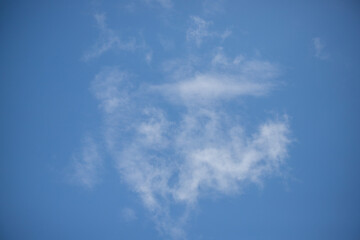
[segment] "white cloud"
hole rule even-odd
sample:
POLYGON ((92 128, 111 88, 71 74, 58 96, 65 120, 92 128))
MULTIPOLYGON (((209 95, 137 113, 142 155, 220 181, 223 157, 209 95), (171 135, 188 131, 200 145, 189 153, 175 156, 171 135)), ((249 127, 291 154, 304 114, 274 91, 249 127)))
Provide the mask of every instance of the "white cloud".
POLYGON ((165 61, 162 65, 162 71, 169 75, 169 78, 180 81, 182 79, 188 78, 192 76, 193 76, 194 73, 196 68, 200 65, 201 65, 199 58, 195 56, 189 56, 188 58, 184 59, 173 59, 165 61))
POLYGON ((166 84, 153 88, 165 94, 166 96, 183 104, 190 105, 197 104, 212 104, 216 101, 225 99, 228 100, 240 96, 247 96, 245 95, 256 96, 263 95, 268 92, 268 91, 272 84, 267 84, 247 81, 238 76, 234 76, 225 74, 210 73, 206 74, 196 74, 193 78, 171 84, 166 84))
POLYGON ((102 159, 99 153, 98 148, 95 142, 91 137, 88 136, 84 139, 82 152, 81 152, 73 157, 73 173, 70 179, 75 183, 85 187, 89 189, 93 188, 100 181, 99 172, 102 167, 102 159))
POLYGON ((110 155, 115 159, 120 175, 133 191, 139 194, 146 208, 151 212, 159 230, 171 238, 178 239, 186 237, 183 229, 189 214, 198 201, 209 193, 230 195, 238 193, 243 186, 249 183, 260 183, 269 175, 279 170, 287 155, 287 148, 290 142, 288 125, 286 116, 273 120, 263 121, 254 133, 249 133, 238 119, 235 113, 225 111, 221 106, 229 101, 246 96, 261 96, 270 91, 275 77, 280 73, 276 64, 256 59, 248 59, 240 55, 233 58, 226 56, 223 49, 218 49, 208 63, 203 63, 203 71, 198 72, 194 70, 199 62, 195 60, 185 60, 189 67, 184 69, 181 65, 168 63, 166 69, 169 79, 168 83, 155 86, 148 86, 148 89, 130 84, 130 76, 116 68, 106 68, 96 76, 92 85, 92 89, 103 111, 105 120, 104 135, 110 155), (184 106, 184 110, 179 112, 176 118, 170 118, 165 108, 161 108, 150 100, 159 92, 176 103, 184 106), (174 217, 172 206, 181 206, 185 209, 179 216, 174 217))
POLYGON ((229 63, 229 59, 225 56, 223 52, 223 48, 218 48, 214 56, 213 57, 211 62, 213 66, 220 65, 227 66, 231 63, 229 63))
POLYGON ((319 58, 320 59, 325 60, 330 58, 330 55, 324 50, 325 46, 321 39, 318 37, 316 37, 312 39, 313 43, 313 44, 315 52, 315 57, 319 58))
POLYGON ((228 38, 232 33, 232 31, 228 29, 226 29, 220 36, 221 39, 224 40, 228 38))
POLYGON ((222 130, 224 124, 220 122, 220 118, 217 112, 211 112, 212 118, 202 123, 203 117, 210 117, 207 115, 189 116, 195 123, 191 126, 186 125, 184 131, 179 140, 180 147, 184 149, 183 153, 185 161, 179 176, 179 183, 178 187, 174 192, 174 198, 178 201, 185 202, 189 204, 196 203, 202 192, 211 191, 216 191, 220 193, 233 194, 247 182, 257 182, 277 168, 286 154, 286 147, 289 142, 288 136, 288 129, 286 121, 270 121, 261 125, 256 133, 251 136, 246 136, 240 126, 234 125, 226 126, 227 130, 222 130), (203 133, 194 135, 195 131, 203 133))
POLYGON ((134 38, 126 40, 121 39, 119 35, 113 30, 108 27, 106 23, 106 18, 105 14, 95 14, 94 17, 96 21, 97 26, 99 30, 99 37, 97 41, 91 49, 84 54, 83 59, 85 61, 98 57, 110 50, 118 50, 133 51, 139 48, 144 48, 144 44, 138 44, 134 38))
POLYGON ((140 123, 140 124, 137 129, 138 134, 139 132, 140 138, 140 142, 148 146, 153 146, 154 148, 161 147, 166 144, 166 142, 164 136, 166 133, 166 131, 169 126, 169 124, 165 117, 163 112, 160 110, 155 108, 151 109, 147 108, 147 109, 143 110, 147 120, 140 123))
MULTIPOLYGON (((236 194, 248 183, 260 184, 267 176, 279 172, 286 158, 288 146, 290 142, 288 121, 286 116, 265 120, 252 132, 245 128, 240 116, 224 107, 248 96, 259 97, 269 94, 276 84, 275 79, 281 71, 278 65, 258 58, 249 58, 242 55, 227 55, 222 47, 218 47, 213 51, 200 56, 193 55, 164 62, 162 66, 166 82, 155 85, 146 85, 146 79, 140 83, 132 80, 132 76, 116 67, 103 68, 91 84, 91 90, 98 101, 104 118, 103 135, 108 153, 116 161, 116 167, 124 181, 134 192, 138 193, 145 207, 150 211, 158 229, 171 239, 184 239, 186 235, 183 229, 191 212, 200 199, 210 194, 227 195, 236 194), (181 213, 173 214, 173 206, 183 209, 181 213), (168 106, 180 109, 179 111, 168 113, 168 106), (159 104, 156 100, 160 95, 166 101, 159 104)), ((92 187, 98 182, 98 172, 101 167, 101 159, 94 141, 90 138, 86 141, 82 155, 76 159, 75 177, 83 186, 92 187)), ((139 47, 134 40, 125 44, 115 32, 107 27, 104 14, 95 16, 100 32, 100 37, 94 48, 83 58, 87 60, 98 56, 111 49, 133 50, 139 47)), ((186 33, 186 40, 200 47, 207 38, 216 38, 221 42, 232 34, 230 30, 218 33, 209 29, 212 23, 194 15, 191 19, 191 25, 186 33)), ((124 208, 122 213, 126 221, 136 220, 136 213, 130 208, 124 208)), ((166 9, 172 7, 172 2, 167 0, 144 0, 148 3, 156 2, 166 9)), ((145 60, 149 65, 152 60, 152 50, 144 47, 145 53, 145 60)), ((162 44, 166 50, 173 46, 165 39, 162 44)), ((315 48, 323 49, 320 40, 314 40, 315 48)))
POLYGON ((194 41, 198 47, 199 46, 202 44, 204 38, 209 37, 213 34, 208 30, 210 23, 212 22, 208 22, 199 17, 195 16, 192 16, 191 19, 191 25, 189 29, 187 30, 186 37, 187 41, 194 41))
POLYGON ((212 25, 212 21, 207 21, 197 16, 191 16, 190 19, 190 26, 187 30, 186 35, 186 40, 189 42, 194 42, 198 48, 199 48, 205 39, 215 37, 224 40, 230 36, 232 32, 228 29, 226 29, 223 33, 219 33, 214 31, 212 31, 208 28, 212 25))
POLYGON ((121 88, 124 83, 124 79, 128 78, 127 73, 121 72, 114 68, 105 68, 97 75, 96 75, 95 79, 92 83, 91 88, 95 95, 97 99, 99 99, 101 103, 101 108, 108 114, 116 113, 117 110, 127 104, 128 100, 127 92, 122 88, 121 88))
POLYGON ((161 93, 173 101, 189 106, 192 105, 212 105, 220 100, 230 100, 237 97, 246 96, 259 96, 267 94, 275 84, 269 80, 279 75, 280 71, 278 66, 267 61, 263 61, 255 59, 247 59, 240 55, 232 59, 225 55, 222 48, 218 48, 212 58, 209 67, 205 67, 204 71, 195 71, 191 60, 179 65, 179 60, 171 64, 168 61, 166 70, 171 72, 174 76, 168 76, 174 81, 157 86, 153 86, 152 89, 161 93))

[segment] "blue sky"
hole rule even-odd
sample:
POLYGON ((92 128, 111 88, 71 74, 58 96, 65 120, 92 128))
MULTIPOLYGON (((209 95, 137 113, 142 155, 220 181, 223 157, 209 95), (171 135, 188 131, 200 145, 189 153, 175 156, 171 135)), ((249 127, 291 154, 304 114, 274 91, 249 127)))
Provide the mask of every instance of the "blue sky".
POLYGON ((207 0, 190 2, 167 0, 99 1, 2 1, 0 11, 1 52, 0 57, 1 124, 0 171, 0 239, 360 239, 359 113, 360 69, 360 4, 356 1, 251 1, 207 0))

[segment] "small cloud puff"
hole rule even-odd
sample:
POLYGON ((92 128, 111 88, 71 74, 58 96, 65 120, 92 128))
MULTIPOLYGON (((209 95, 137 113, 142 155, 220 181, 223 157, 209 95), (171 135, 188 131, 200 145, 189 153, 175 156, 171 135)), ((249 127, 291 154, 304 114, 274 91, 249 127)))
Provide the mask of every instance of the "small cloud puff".
POLYGON ((318 37, 316 37, 312 39, 313 44, 315 52, 315 57, 322 60, 326 60, 330 58, 330 56, 325 50, 325 45, 322 40, 318 37))

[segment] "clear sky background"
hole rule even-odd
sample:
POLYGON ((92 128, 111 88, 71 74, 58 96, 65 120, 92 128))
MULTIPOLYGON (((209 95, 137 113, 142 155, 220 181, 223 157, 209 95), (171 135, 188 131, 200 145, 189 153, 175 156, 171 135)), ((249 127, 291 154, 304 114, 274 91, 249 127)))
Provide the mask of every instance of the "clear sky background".
POLYGON ((360 130, 359 94, 360 90, 360 5, 358 1, 238 1, 222 0, 184 1, 166 0, 100 1, 0 1, 0 14, 0 239, 7 239, 299 239, 360 239, 360 130))

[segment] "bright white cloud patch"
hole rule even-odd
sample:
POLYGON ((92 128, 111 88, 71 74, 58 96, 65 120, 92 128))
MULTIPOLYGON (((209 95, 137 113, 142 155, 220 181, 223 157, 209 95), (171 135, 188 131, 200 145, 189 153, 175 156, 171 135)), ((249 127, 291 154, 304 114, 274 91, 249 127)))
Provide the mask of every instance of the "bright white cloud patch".
POLYGON ((231 99, 237 96, 256 95, 262 95, 268 91, 270 84, 264 84, 242 80, 237 77, 239 76, 234 76, 223 74, 196 74, 193 78, 178 82, 174 84, 166 84, 156 87, 170 98, 178 98, 181 103, 194 104, 207 103, 224 99, 231 99))
MULTIPOLYGON (((195 106, 213 104, 222 100, 229 100, 243 96, 258 96, 265 95, 273 87, 274 83, 269 81, 272 78, 276 77, 280 71, 276 64, 273 64, 266 61, 254 60, 250 60, 240 55, 232 59, 224 55, 222 48, 218 48, 211 61, 209 68, 202 72, 197 71, 192 67, 182 63, 180 67, 167 66, 171 73, 169 77, 175 80, 173 82, 153 87, 154 90, 158 91, 177 103, 195 106)), ((176 61, 175 66, 180 65, 176 61)))

